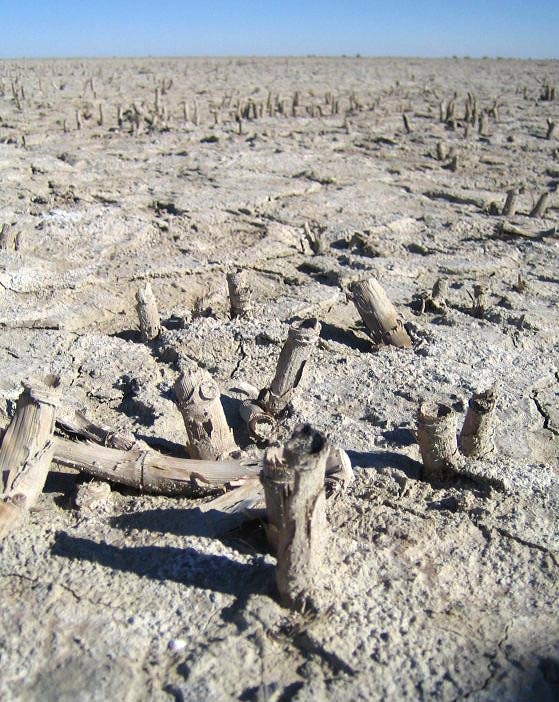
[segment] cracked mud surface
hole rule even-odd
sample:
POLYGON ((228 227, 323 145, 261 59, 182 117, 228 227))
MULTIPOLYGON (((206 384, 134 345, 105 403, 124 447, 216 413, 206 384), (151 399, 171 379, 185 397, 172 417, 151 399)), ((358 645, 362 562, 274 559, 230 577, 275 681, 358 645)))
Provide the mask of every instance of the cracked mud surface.
POLYGON ((7 426, 24 377, 59 372, 66 406, 83 409, 91 418, 181 456, 185 433, 172 393, 179 358, 192 358, 210 371, 222 388, 224 408, 241 446, 255 456, 238 415, 239 383, 269 384, 290 319, 315 315, 322 323, 321 337, 280 435, 304 419, 349 452, 356 478, 347 493, 327 500, 331 539, 325 571, 332 606, 318 617, 297 615, 280 608, 274 597, 274 563, 259 522, 216 537, 195 509, 199 501, 148 496, 115 487, 104 510, 76 510, 72 496, 81 477, 56 465, 30 518, 0 546, 0 697, 7 700, 441 700, 506 701, 557 700, 559 693, 559 538, 558 223, 559 139, 546 139, 547 120, 559 120, 559 101, 541 101, 542 82, 559 83, 559 63, 550 61, 313 59, 268 59, 1 62, 0 67, 0 224, 14 225, 16 243, 0 251, 0 419, 7 426), (413 435, 418 402, 430 396, 450 403, 462 418, 471 392, 498 387, 494 454, 468 464, 468 474, 439 486, 422 481, 419 452, 413 435), (415 346, 410 350, 375 349, 346 293, 349 282, 374 274, 405 318, 415 346), (133 295, 146 279, 152 284, 166 329, 151 348, 140 343, 133 295), (234 265, 248 269, 256 294, 255 314, 250 320, 229 320, 225 275, 234 265), (127 116, 117 125, 117 104, 126 116, 134 102, 149 118, 157 85, 174 80, 158 99, 168 114, 134 134, 127 116), (440 277, 449 282, 448 311, 419 313, 418 299, 440 277), (464 101, 469 92, 488 111, 499 101, 483 135, 474 124, 465 135, 464 101), (263 105, 263 117, 235 121, 236 99, 263 105), (323 250, 313 255, 303 235, 304 222, 323 232, 323 250), (488 307, 474 313, 472 295, 475 284, 488 287, 488 307), (519 189, 515 216, 499 216, 510 188, 519 189), (439 121, 439 108, 456 94, 454 125, 439 121), (545 217, 528 217, 540 194, 550 192, 545 217), (269 92, 283 104, 285 115, 265 111, 269 92), (449 156, 439 161, 436 146, 442 142, 449 156), (334 115, 326 92, 340 102, 334 115), (192 316, 196 306, 210 316, 192 316), (192 123, 196 100, 199 125, 192 123))

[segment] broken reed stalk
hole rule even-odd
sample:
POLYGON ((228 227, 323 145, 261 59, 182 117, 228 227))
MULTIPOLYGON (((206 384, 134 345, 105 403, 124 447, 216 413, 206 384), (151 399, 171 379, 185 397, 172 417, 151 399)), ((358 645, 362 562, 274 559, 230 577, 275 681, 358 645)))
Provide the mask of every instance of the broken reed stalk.
POLYGON ((239 527, 245 522, 257 519, 263 521, 265 517, 265 508, 263 487, 258 476, 246 480, 243 485, 227 492, 210 501, 203 504, 198 508, 204 520, 204 531, 213 535, 220 535, 239 527))
POLYGON ((435 281, 433 286, 430 298, 430 307, 435 312, 443 313, 447 311, 448 286, 448 282, 445 278, 440 278, 435 281))
POLYGON ((534 218, 537 217, 544 217, 547 208, 547 204, 549 196, 549 192, 544 192, 540 197, 536 203, 529 216, 534 218))
POLYGON ((505 204, 502 211, 502 216, 513 216, 516 212, 516 202, 517 194, 516 190, 512 189, 507 192, 505 204))
POLYGON ((458 454, 456 431, 457 425, 456 414, 452 408, 446 404, 430 401, 421 403, 417 415, 417 436, 424 468, 423 477, 428 480, 442 480, 452 468, 456 461, 458 454))
POLYGON ((490 291, 488 287, 482 284, 475 284, 473 288, 473 295, 470 294, 472 301, 471 313, 473 317, 483 318, 489 308, 489 297, 490 291))
POLYGON ((459 446, 462 454, 469 457, 481 457, 488 454, 494 449, 493 438, 493 430, 496 401, 496 394, 492 388, 483 392, 473 394, 469 401, 468 409, 459 439, 459 446))
POLYGON ((412 130, 410 124, 409 119, 406 113, 404 112, 403 111, 402 116, 404 125, 406 133, 410 134, 412 130))
POLYGON ((448 154, 448 150, 446 145, 443 141, 439 141, 437 144, 437 158, 439 161, 443 161, 447 158, 448 154))
POLYGON ((268 524, 267 531, 271 547, 276 551, 277 561, 276 581, 282 604, 301 612, 320 610, 322 592, 321 583, 323 560, 327 538, 324 482, 326 461, 329 449, 324 436, 307 425, 298 425, 290 438, 282 448, 273 447, 266 452, 262 476, 265 495, 268 524))
POLYGON ((59 379, 55 376, 50 375, 42 380, 34 379, 25 382, 23 391, 18 400, 14 416, 5 434, 0 451, 0 471, 2 492, 0 496, 0 538, 4 537, 16 524, 19 519, 33 506, 43 489, 53 455, 53 434, 56 410, 59 396, 59 379))
POLYGON ((156 300, 149 282, 146 282, 145 286, 136 292, 136 308, 138 316, 142 340, 147 343, 153 340, 159 335, 161 327, 159 314, 156 300))
POLYGON ((277 429, 277 423, 274 417, 263 410, 261 407, 250 400, 246 400, 240 405, 239 412, 241 417, 246 424, 250 437, 258 443, 267 442, 273 437, 277 429))
POLYGON ((112 429, 96 424, 92 422, 80 412, 67 413, 58 411, 55 423, 66 431, 70 433, 103 446, 124 450, 129 450, 135 448, 147 448, 147 444, 142 441, 128 437, 113 431, 112 429))
POLYGON ((239 270, 227 274, 227 280, 230 303, 230 309, 231 317, 248 317, 251 313, 253 308, 252 303, 252 296, 253 292, 248 280, 248 273, 244 270, 239 270))
POLYGON ((0 250, 11 251, 17 250, 17 240, 18 236, 16 228, 10 224, 3 224, 0 228, 0 250))
POLYGON ((135 448, 131 450, 116 449, 54 437, 54 460, 59 463, 104 480, 130 486, 148 493, 174 495, 189 495, 197 488, 203 487, 212 488, 223 486, 232 481, 242 480, 257 476, 258 471, 235 461, 225 461, 182 459, 164 455, 152 449, 135 448))
POLYGON ((349 288, 355 305, 365 325, 369 331, 375 343, 380 344, 392 345, 401 348, 408 348, 413 345, 404 327, 402 319, 382 287, 374 277, 363 281, 354 282, 349 288))
POLYGON ((318 226, 313 229, 312 230, 308 222, 304 222, 304 231, 305 239, 310 247, 314 255, 317 255, 325 253, 325 246, 324 235, 325 227, 318 226))
POLYGON ((263 408, 273 415, 277 415, 286 409, 293 396, 294 392, 300 383, 307 362, 319 338, 321 326, 317 319, 312 318, 307 320, 297 321, 290 326, 287 339, 280 353, 277 364, 275 374, 269 389, 263 390, 259 399, 263 408))
POLYGON ((221 405, 219 388, 208 372, 195 364, 191 364, 183 370, 175 384, 176 403, 182 415, 188 439, 187 450, 192 458, 211 460, 219 460, 239 451, 221 405))

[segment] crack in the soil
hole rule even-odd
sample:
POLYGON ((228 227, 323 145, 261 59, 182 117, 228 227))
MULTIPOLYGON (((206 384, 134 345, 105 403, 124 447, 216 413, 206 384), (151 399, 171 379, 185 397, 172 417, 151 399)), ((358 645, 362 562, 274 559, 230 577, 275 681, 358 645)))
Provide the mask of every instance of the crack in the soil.
POLYGON ((238 340, 238 346, 236 350, 236 354, 241 354, 233 370, 230 375, 230 379, 234 379, 235 374, 237 373, 240 367, 242 362, 247 358, 247 354, 244 348, 242 335, 235 335, 238 340))
POLYGON ((496 663, 496 658, 500 652, 508 663, 508 658, 503 648, 508 638, 510 626, 510 624, 506 624, 504 633, 501 639, 498 641, 496 646, 497 652, 486 654, 489 659, 488 668, 488 675, 481 686, 469 691, 464 695, 454 698, 453 702, 459 702, 468 699, 475 694, 486 690, 498 671, 498 666, 496 663))
POLYGON ((539 393, 535 392, 530 396, 535 405, 538 412, 543 418, 543 429, 556 433, 554 429, 549 426, 551 419, 548 413, 545 408, 541 403, 538 398, 538 394, 539 393))

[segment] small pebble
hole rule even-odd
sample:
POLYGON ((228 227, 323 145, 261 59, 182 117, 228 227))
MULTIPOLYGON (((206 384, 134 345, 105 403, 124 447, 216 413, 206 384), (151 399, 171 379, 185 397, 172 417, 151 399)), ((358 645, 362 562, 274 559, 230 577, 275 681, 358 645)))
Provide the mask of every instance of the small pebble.
POLYGON ((187 644, 185 640, 181 639, 171 639, 168 644, 168 650, 171 652, 176 653, 181 651, 185 649, 187 644))

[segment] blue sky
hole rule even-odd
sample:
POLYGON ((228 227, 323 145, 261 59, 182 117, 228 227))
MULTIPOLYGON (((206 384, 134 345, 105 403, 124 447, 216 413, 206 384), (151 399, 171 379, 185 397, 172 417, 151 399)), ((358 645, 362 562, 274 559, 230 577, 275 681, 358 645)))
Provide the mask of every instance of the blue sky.
POLYGON ((386 0, 382 1, 348 0, 337 2, 330 0, 243 0, 233 1, 181 0, 26 0, 12 1, 0 0, 0 57, 84 56, 313 55, 359 54, 374 56, 507 56, 542 58, 559 58, 559 0, 473 0, 469 2, 448 0, 386 0))

